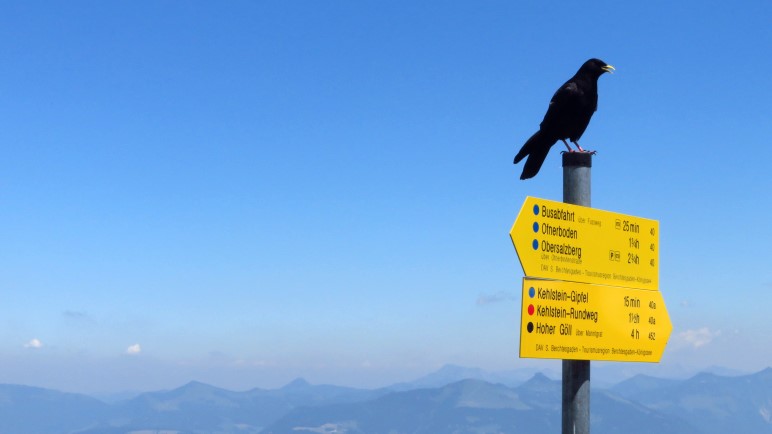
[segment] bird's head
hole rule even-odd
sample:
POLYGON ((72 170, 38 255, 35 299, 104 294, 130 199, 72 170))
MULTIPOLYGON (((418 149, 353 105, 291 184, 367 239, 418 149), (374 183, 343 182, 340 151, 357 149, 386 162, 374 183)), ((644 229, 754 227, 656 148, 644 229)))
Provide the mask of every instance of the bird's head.
POLYGON ((579 71, 581 73, 585 73, 593 76, 597 78, 605 72, 612 73, 615 69, 612 65, 608 64, 601 60, 596 58, 592 58, 594 59, 590 59, 583 64, 579 71))

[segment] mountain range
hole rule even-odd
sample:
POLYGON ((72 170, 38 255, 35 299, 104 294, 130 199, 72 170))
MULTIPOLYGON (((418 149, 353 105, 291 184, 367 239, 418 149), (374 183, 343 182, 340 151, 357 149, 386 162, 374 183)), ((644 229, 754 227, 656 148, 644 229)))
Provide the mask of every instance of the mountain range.
MULTIPOLYGON (((372 390, 323 385, 312 385, 300 378, 279 389, 258 389, 236 392, 193 381, 174 390, 143 393, 126 400, 109 403, 84 395, 17 385, 0 385, 0 434, 244 434, 365 433, 369 434, 432 433, 560 433, 561 384, 539 372, 531 373, 529 379, 518 381, 527 371, 495 375, 477 369, 448 366, 413 382, 372 390)), ((754 374, 728 377, 704 372, 687 379, 678 380, 639 375, 606 388, 593 387, 591 393, 591 427, 593 433, 655 433, 659 434, 772 433, 772 367, 754 374)))

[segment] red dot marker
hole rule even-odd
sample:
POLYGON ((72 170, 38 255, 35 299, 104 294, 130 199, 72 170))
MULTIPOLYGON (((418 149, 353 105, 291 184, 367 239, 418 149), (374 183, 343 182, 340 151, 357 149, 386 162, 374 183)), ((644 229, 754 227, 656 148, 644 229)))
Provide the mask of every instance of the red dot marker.
POLYGON ((528 313, 529 315, 533 315, 534 313, 534 307, 533 305, 529 305, 528 309, 528 313))

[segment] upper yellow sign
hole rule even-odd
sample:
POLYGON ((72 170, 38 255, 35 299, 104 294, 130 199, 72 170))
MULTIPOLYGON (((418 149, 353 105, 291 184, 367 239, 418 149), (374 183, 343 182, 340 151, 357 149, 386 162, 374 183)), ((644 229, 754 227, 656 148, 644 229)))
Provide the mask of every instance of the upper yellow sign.
POLYGON ((512 240, 526 276, 577 282, 609 285, 632 288, 658 290, 659 234, 659 221, 532 197, 527 197, 510 232, 512 240))

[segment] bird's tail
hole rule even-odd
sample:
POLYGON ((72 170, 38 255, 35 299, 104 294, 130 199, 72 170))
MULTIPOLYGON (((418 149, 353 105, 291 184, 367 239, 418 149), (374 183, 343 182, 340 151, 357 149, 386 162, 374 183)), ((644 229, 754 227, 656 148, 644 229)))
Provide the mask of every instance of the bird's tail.
POLYGON ((520 177, 522 180, 531 178, 538 173, 551 147, 557 140, 544 134, 540 129, 528 139, 514 158, 514 165, 527 156, 522 173, 520 177))

